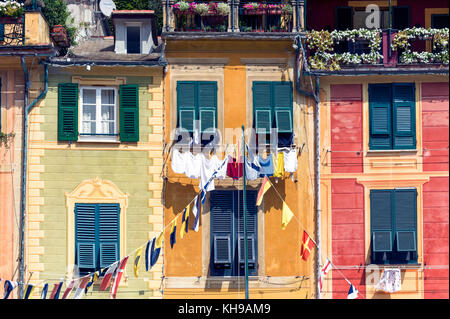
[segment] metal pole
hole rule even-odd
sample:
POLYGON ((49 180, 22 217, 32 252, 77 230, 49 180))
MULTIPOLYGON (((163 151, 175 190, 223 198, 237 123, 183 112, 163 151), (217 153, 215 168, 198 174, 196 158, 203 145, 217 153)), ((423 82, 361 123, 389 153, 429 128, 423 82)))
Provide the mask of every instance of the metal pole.
POLYGON ((321 295, 319 287, 319 283, 321 272, 321 219, 320 176, 320 101, 320 90, 320 79, 317 75, 315 78, 315 88, 316 102, 314 123, 315 131, 315 195, 316 217, 316 241, 317 249, 316 262, 317 266, 316 281, 316 293, 317 299, 321 299, 321 295))
POLYGON ((249 300, 248 278, 248 254, 247 231, 247 216, 246 193, 246 183, 245 154, 245 146, 246 146, 245 142, 244 125, 242 126, 243 142, 242 148, 243 150, 243 204, 244 226, 244 239, 245 261, 245 298, 249 300))

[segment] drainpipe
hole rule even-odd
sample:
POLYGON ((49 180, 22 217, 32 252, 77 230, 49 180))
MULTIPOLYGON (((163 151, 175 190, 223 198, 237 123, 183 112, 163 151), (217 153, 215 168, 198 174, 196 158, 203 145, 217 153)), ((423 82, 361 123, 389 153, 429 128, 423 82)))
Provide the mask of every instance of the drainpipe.
POLYGON ((170 16, 169 12, 170 8, 169 4, 169 0, 166 0, 166 27, 165 25, 166 32, 169 32, 170 29, 169 24, 170 26, 169 20, 169 16, 170 16))
POLYGON ((306 91, 301 88, 301 80, 300 82, 301 69, 299 60, 300 56, 300 50, 301 50, 303 65, 308 71, 308 67, 305 61, 305 53, 301 40, 301 36, 296 36, 294 47, 296 50, 296 61, 295 65, 296 69, 296 88, 299 93, 303 95, 315 99, 314 122, 314 144, 315 149, 314 154, 315 179, 314 184, 314 197, 316 221, 315 225, 317 250, 316 259, 316 295, 317 299, 321 299, 321 296, 318 284, 320 279, 321 265, 321 206, 320 195, 321 197, 320 188, 320 97, 319 93, 320 85, 320 76, 315 73, 315 89, 314 93, 306 91))
POLYGON ((231 0, 231 32, 234 32, 234 10, 235 6, 234 4, 234 0, 231 0))
POLYGON ((24 100, 24 119, 22 143, 22 176, 21 199, 20 231, 20 236, 19 240, 20 246, 19 263, 19 298, 23 299, 24 281, 24 268, 25 262, 24 258, 25 254, 25 225, 26 203, 27 169, 27 160, 28 138, 28 117, 31 110, 46 94, 48 90, 48 65, 44 63, 44 89, 32 103, 28 105, 28 95, 30 86, 29 79, 29 75, 24 56, 21 56, 21 61, 25 79, 24 100))

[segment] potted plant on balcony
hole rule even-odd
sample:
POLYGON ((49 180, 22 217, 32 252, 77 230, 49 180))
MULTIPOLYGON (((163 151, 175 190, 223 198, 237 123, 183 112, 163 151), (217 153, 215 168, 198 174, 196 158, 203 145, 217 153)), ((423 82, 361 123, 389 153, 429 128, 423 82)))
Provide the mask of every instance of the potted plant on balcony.
POLYGON ((228 16, 230 13, 230 8, 228 4, 220 2, 219 4, 218 2, 216 9, 218 14, 222 16, 228 16))
POLYGON ((282 4, 280 9, 281 13, 286 14, 292 14, 293 10, 292 6, 289 4, 282 4))
POLYGON ((251 2, 251 3, 244 4, 244 13, 247 15, 254 15, 258 14, 256 12, 259 6, 259 4, 255 2, 251 2))
POLYGON ((280 5, 276 4, 267 4, 268 14, 273 15, 277 15, 281 14, 281 9, 280 5))
POLYGON ((8 24, 9 23, 11 24, 18 23, 19 17, 20 19, 24 12, 24 6, 23 4, 16 1, 3 1, 5 2, 0 2, 0 22, 4 24, 8 24))

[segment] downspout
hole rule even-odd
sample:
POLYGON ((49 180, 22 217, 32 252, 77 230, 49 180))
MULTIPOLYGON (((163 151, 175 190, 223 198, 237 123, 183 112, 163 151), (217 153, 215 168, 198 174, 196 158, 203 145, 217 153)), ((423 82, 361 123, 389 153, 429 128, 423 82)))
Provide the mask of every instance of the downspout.
POLYGON ((235 7, 234 0, 231 0, 231 32, 234 32, 234 9, 235 7))
POLYGON ((320 279, 321 269, 321 206, 320 195, 321 197, 320 188, 320 94, 320 76, 315 73, 315 88, 314 93, 309 92, 302 89, 300 80, 301 70, 299 59, 301 50, 303 65, 307 70, 309 69, 305 60, 305 53, 301 40, 301 36, 296 36, 294 47, 296 50, 296 61, 295 65, 296 69, 296 90, 303 95, 314 99, 315 103, 314 118, 314 142, 315 146, 314 157, 315 176, 314 189, 314 198, 316 221, 315 227, 317 252, 316 257, 316 287, 315 285, 317 299, 321 299, 321 295, 318 284, 320 279))
POLYGON ((166 0, 166 27, 165 25, 166 32, 169 32, 170 29, 169 24, 170 24, 169 21, 169 11, 170 7, 169 4, 169 0, 166 0))
POLYGON ((21 199, 20 231, 20 236, 19 240, 20 246, 19 263, 19 299, 23 299, 24 279, 24 272, 25 240, 25 223, 27 183, 27 160, 28 138, 28 117, 31 110, 46 94, 48 91, 48 65, 44 63, 44 89, 35 100, 28 106, 28 95, 30 86, 29 83, 29 75, 24 56, 21 56, 21 62, 24 73, 25 82, 24 95, 24 119, 22 143, 22 176, 21 199))

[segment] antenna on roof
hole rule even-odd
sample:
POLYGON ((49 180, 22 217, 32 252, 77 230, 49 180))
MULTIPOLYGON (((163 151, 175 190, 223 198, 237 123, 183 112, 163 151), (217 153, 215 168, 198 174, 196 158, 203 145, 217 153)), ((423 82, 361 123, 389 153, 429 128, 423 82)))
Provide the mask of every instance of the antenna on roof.
POLYGON ((100 0, 100 5, 99 3, 100 10, 104 16, 110 17, 112 13, 112 11, 116 9, 115 2, 114 4, 113 0, 100 0))

